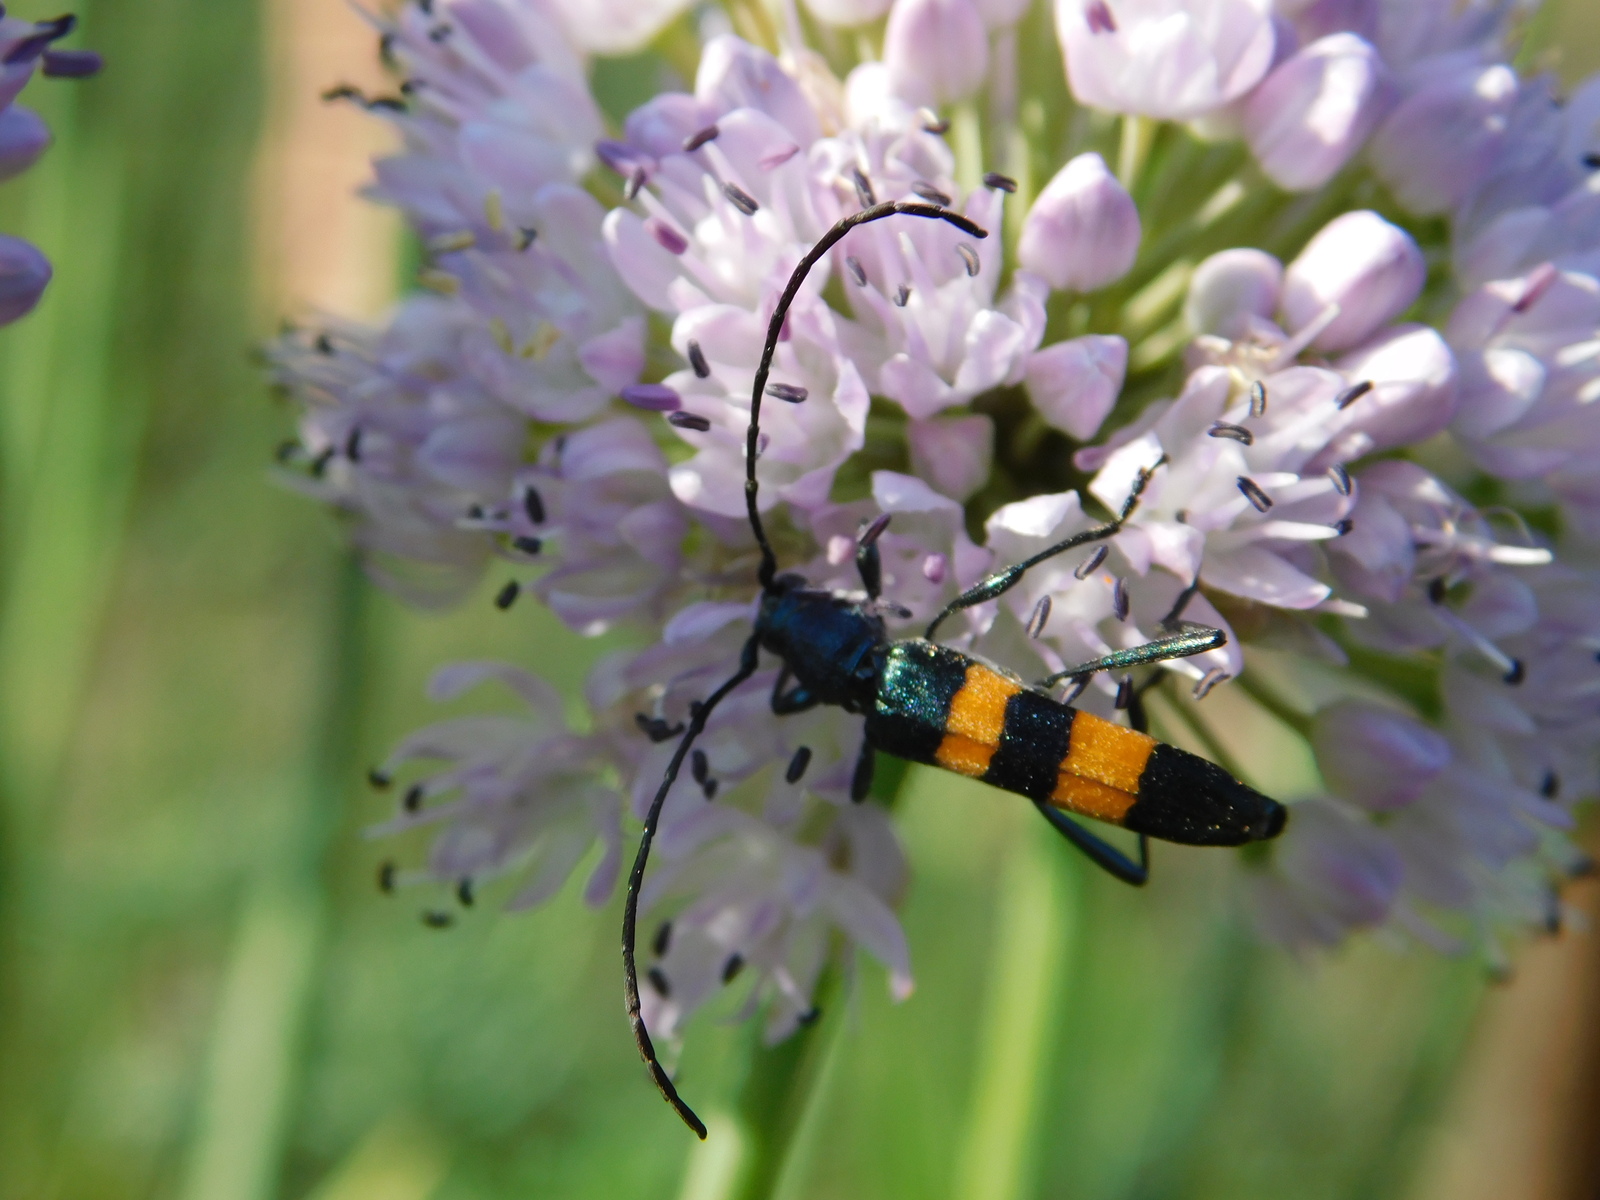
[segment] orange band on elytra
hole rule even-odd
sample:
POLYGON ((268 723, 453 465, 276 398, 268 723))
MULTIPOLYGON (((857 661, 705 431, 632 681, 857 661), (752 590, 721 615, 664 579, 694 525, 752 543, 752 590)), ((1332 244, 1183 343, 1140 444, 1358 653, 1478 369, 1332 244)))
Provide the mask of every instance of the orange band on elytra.
POLYGON ((1063 773, 1051 798, 1052 805, 1083 815, 1119 825, 1136 799, 1134 795, 1079 776, 1063 773))
POLYGON ((1080 710, 1075 715, 1071 729, 1068 752, 1058 768, 1062 773, 1087 779, 1129 795, 1129 804, 1138 791, 1140 778, 1157 742, 1149 736, 1107 721, 1080 710))

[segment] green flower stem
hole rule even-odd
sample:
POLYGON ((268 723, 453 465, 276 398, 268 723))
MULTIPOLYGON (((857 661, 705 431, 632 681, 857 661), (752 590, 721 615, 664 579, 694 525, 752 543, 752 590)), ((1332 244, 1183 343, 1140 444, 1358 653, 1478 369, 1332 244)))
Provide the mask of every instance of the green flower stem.
POLYGON ((727 1200, 769 1200, 777 1190, 796 1149, 809 1111, 817 1104, 829 1047, 837 1039, 844 1017, 841 1004, 842 988, 837 972, 829 968, 815 990, 816 1002, 823 1016, 775 1047, 760 1045, 760 1022, 752 1022, 752 1065, 738 1099, 738 1125, 743 1144, 738 1184, 728 1193, 727 1200))
POLYGON ((954 1196, 957 1200, 1008 1200, 1033 1194, 1041 1100, 1054 1057, 1052 1052, 1065 965, 1077 936, 1078 898, 1069 893, 1068 872, 1043 822, 1030 822, 1021 830, 1021 843, 1006 861, 995 918, 994 951, 987 968, 990 984, 980 1031, 971 1108, 956 1161, 954 1196))

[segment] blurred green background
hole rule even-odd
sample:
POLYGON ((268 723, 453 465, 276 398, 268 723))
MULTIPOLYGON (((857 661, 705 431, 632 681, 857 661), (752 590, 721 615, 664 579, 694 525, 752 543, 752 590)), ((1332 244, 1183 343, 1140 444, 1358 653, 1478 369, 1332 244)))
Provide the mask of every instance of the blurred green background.
MULTIPOLYGON (((738 1163, 759 1155, 733 1122, 784 1062, 750 1049, 747 1031, 702 1020, 691 1033, 681 1077, 718 1135, 698 1148, 644 1080, 621 1015, 616 903, 596 914, 569 890, 533 915, 497 917, 494 891, 446 933, 423 928, 416 895, 383 898, 372 884, 379 858, 421 845, 374 847, 361 832, 389 811, 361 776, 402 733, 436 716, 420 695, 431 668, 452 658, 492 655, 532 662, 572 687, 595 654, 529 606, 498 614, 484 595, 443 618, 412 615, 362 583, 326 514, 267 483, 270 449, 290 427, 251 356, 277 320, 256 226, 282 185, 257 156, 284 75, 270 66, 313 0, 94 0, 78 40, 107 54, 109 70, 83 85, 38 81, 25 94, 58 135, 44 165, 0 193, 0 227, 36 240, 56 262, 57 279, 35 316, 0 334, 0 1198, 421 1200, 545 1196, 716 1197, 740 1194, 738 1163)), ((1222 861, 1162 846, 1156 882, 1139 894, 1094 875, 1021 806, 951 777, 915 774, 900 807, 916 876, 905 912, 919 983, 915 997, 895 1007, 873 966, 798 1048, 810 1099, 780 1114, 786 1149, 762 1167, 784 1197, 1116 1198, 1397 1197, 1426 1192, 1431 1132, 1448 1108, 1484 986, 1476 966, 1368 943, 1310 964, 1255 946, 1238 916, 1222 861)), ((1572 0, 1549 18, 1540 38, 1575 72, 1595 39, 1591 0, 1572 0)), ((610 68, 607 87, 638 89, 634 71, 610 68)))

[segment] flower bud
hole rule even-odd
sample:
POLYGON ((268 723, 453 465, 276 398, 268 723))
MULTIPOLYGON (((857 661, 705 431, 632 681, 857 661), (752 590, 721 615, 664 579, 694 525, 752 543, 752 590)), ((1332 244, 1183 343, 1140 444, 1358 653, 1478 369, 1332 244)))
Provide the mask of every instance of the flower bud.
POLYGON ((963 502, 989 481, 994 441, 994 426, 991 418, 982 414, 964 417, 911 421, 908 428, 910 455, 913 472, 943 494, 963 502))
POLYGON ((1080 103, 1110 111, 1181 120, 1203 116, 1242 96, 1262 79, 1272 64, 1275 40, 1269 0, 1146 0, 1136 5, 1100 0, 1055 0, 1055 18, 1072 92, 1080 103))
POLYGON ((1277 869, 1256 881, 1255 909, 1265 935, 1290 947, 1311 944, 1336 945, 1353 929, 1378 925, 1388 916, 1405 881, 1405 863, 1389 840, 1374 825, 1318 797, 1295 804, 1292 818, 1275 855, 1277 869))
POLYGON ((41 118, 30 110, 18 105, 14 105, 0 112, 0 180, 12 178, 32 166, 48 146, 51 139, 49 129, 41 118))
POLYGON ((1385 120, 1372 139, 1370 154, 1375 173, 1390 187, 1401 204, 1418 215, 1443 214, 1461 203, 1487 176, 1503 142, 1519 87, 1514 71, 1503 63, 1484 67, 1472 61, 1440 67, 1385 120))
POLYGON ((1030 356, 1026 370, 1026 383, 1033 404, 1047 423, 1082 442, 1092 438, 1113 407, 1124 380, 1128 350, 1126 340, 1115 336, 1088 335, 1054 344, 1030 356))
POLYGON ((1245 103, 1243 117, 1244 134, 1266 175, 1286 190, 1301 191, 1318 188, 1334 176, 1366 142, 1381 116, 1389 93, 1387 71, 1373 46, 1351 33, 1338 33, 1312 43, 1273 70, 1245 103))
POLYGON ((889 8, 890 0, 805 0, 805 7, 817 19, 829 25, 848 27, 862 25, 880 18, 889 8))
POLYGON ((1284 268, 1275 257, 1260 250, 1240 248, 1221 251, 1202 261, 1192 274, 1184 312, 1190 327, 1198 334, 1213 334, 1235 341, 1244 333, 1252 318, 1270 319, 1277 309, 1284 268))
POLYGON ((1132 267, 1137 255, 1142 228, 1135 203, 1098 154, 1088 153, 1075 157, 1062 167, 1037 197, 1025 221, 1017 252, 1020 266, 1046 279, 1053 288, 1090 292, 1121 277, 1132 267))
POLYGON ((896 92, 913 104, 937 105, 965 99, 982 85, 988 68, 988 39, 983 20, 973 0, 895 0, 885 31, 883 56, 896 92))
POLYGON ((25 240, 0 234, 0 325, 10 324, 28 313, 36 306, 52 276, 52 268, 44 254, 25 240))
POLYGON ((1282 306, 1286 328, 1295 332, 1321 316, 1329 304, 1338 304, 1339 312, 1311 343, 1317 350, 1338 351, 1354 347, 1408 308, 1419 296, 1426 279, 1426 267, 1421 252, 1408 234, 1369 210, 1343 214, 1324 227, 1289 266, 1284 279, 1282 306))
POLYGON ((1370 809, 1390 809, 1410 804, 1451 761, 1451 747, 1445 736, 1407 715, 1363 701, 1347 700, 1320 710, 1313 721, 1311 741, 1323 777, 1334 794, 1370 809))

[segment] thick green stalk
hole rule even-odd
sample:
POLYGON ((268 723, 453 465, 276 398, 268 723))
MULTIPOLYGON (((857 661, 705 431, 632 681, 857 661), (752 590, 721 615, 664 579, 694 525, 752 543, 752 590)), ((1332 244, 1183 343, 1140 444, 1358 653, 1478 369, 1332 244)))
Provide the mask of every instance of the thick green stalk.
POLYGON ((979 1039, 976 1077, 956 1163, 954 1200, 1013 1200, 1033 1194, 1041 1098, 1054 1057, 1052 1051, 1064 969, 1075 940, 1078 905, 1057 847, 1046 842, 1049 833, 1042 823, 1029 824, 1005 867, 995 919, 994 951, 987 970, 990 983, 979 1039))
POLYGON ((738 1124, 742 1147, 737 1185, 728 1193, 727 1200, 771 1200, 781 1183, 808 1114, 816 1102, 830 1045, 836 1039, 843 1016, 839 1002, 842 990, 836 971, 828 970, 816 990, 817 1004, 823 1016, 775 1047, 759 1045, 759 1022, 752 1024, 752 1065, 738 1099, 738 1124))

